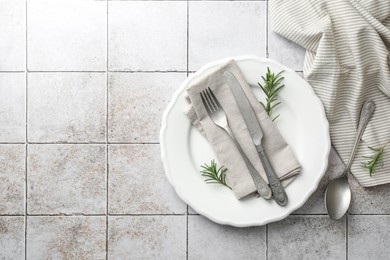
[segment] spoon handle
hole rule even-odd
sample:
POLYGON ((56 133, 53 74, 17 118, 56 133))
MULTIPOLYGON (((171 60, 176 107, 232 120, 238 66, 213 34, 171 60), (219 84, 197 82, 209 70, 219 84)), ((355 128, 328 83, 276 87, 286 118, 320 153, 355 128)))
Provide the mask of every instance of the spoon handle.
POLYGON ((370 119, 376 108, 375 103, 372 99, 369 99, 363 104, 360 115, 356 138, 353 145, 352 152, 350 157, 346 168, 343 174, 347 174, 349 171, 353 161, 355 155, 362 136, 367 125, 370 119))

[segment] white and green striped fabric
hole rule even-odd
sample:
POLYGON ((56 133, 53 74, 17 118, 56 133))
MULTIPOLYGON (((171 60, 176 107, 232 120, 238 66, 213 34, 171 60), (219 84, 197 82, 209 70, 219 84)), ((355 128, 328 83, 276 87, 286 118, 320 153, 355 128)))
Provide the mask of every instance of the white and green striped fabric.
POLYGON ((380 146, 386 143, 390 138, 390 75, 389 60, 390 38, 390 0, 270 0, 270 14, 272 21, 272 30, 277 33, 306 48, 306 53, 303 70, 305 78, 312 86, 324 105, 330 125, 330 131, 332 143, 345 163, 348 159, 355 135, 361 106, 366 99, 373 98, 376 103, 376 110, 364 134, 352 167, 352 172, 362 186, 366 187, 390 183, 390 144, 384 152, 384 167, 378 166, 374 175, 370 177, 367 170, 362 168, 361 164, 366 160, 363 156, 373 154, 367 146, 380 146))

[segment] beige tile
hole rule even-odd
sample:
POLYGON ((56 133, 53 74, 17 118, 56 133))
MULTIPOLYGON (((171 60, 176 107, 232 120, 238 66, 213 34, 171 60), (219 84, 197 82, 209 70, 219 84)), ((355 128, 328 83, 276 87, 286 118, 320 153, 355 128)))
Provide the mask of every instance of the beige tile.
POLYGON ((250 54, 265 57, 266 39, 266 3, 255 1, 189 1, 189 70, 193 71, 198 69, 205 64, 214 60, 240 55, 246 55, 250 54))
POLYGON ((5 260, 12 259, 19 260, 25 259, 25 217, 15 216, 0 216, 0 258, 5 260))
POLYGON ((25 160, 26 152, 25 145, 0 145, 0 202, 0 214, 8 215, 17 214, 25 214, 25 160))
POLYGON ((26 68, 26 5, 24 0, 1 0, 0 17, 0 71, 24 71, 26 68))
POLYGON ((108 100, 109 104, 108 111, 109 116, 108 120, 109 130, 108 136, 110 142, 133 142, 137 143, 158 142, 158 136, 160 129, 162 115, 172 97, 175 90, 179 87, 186 77, 186 73, 110 73, 109 78, 109 95, 108 100))
POLYGON ((106 217, 85 217, 87 216, 77 217, 72 216, 66 217, 40 217, 28 217, 27 226, 27 259, 105 259, 106 237, 106 217))
POLYGON ((106 70, 107 36, 107 10, 106 3, 101 1, 28 1, 28 70, 39 71, 102 71, 106 70))
POLYGON ((114 214, 186 214, 186 205, 180 200, 167 180, 160 158, 160 152, 159 145, 111 145, 109 148, 109 213, 114 214))
MULTIPOLYGON (((25 142, 26 132, 26 114, 25 110, 26 102, 26 96, 25 92, 26 86, 26 78, 25 73, 0 73, 0 142, 25 142)), ((0 59, 0 65, 2 62, 0 59)))
POLYGON ((105 142, 106 120, 106 73, 30 73, 28 79, 28 138, 29 142, 105 142))
POLYGON ((348 219, 348 259, 352 260, 359 259, 389 259, 390 251, 389 243, 390 237, 389 228, 390 230, 390 216, 357 216, 351 215, 348 219))
POLYGON ((144 71, 167 71, 186 70, 187 54, 186 46, 187 40, 187 28, 186 1, 109 1, 109 12, 109 70, 144 71))
POLYGON ((339 221, 333 221, 327 216, 291 216, 282 221, 270 224, 268 227, 268 259, 319 259, 330 259, 334 260, 341 259, 345 259, 346 251, 345 237, 346 231, 345 218, 339 221))
POLYGON ((108 258, 113 260, 132 259, 168 259, 173 260, 186 259, 186 216, 129 216, 125 217, 109 217, 108 253, 108 258))
POLYGON ((28 145, 28 152, 28 214, 106 214, 106 147, 103 145, 56 145, 28 145))
POLYGON ((189 216, 188 223, 188 259, 200 260, 203 259, 222 259, 226 260, 245 259, 265 259, 266 253, 266 238, 265 227, 238 228, 216 224, 201 216, 189 216))

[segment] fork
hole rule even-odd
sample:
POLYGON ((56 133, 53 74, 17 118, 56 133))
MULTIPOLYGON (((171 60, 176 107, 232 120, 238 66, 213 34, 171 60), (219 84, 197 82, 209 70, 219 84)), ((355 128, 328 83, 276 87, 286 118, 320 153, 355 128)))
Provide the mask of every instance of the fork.
POLYGON ((272 195, 271 189, 269 187, 266 182, 262 179, 260 175, 249 160, 244 152, 242 148, 235 138, 229 126, 226 114, 219 102, 210 88, 207 88, 200 93, 203 104, 211 120, 218 126, 225 130, 231 138, 239 151, 247 167, 254 182, 256 189, 260 196, 266 199, 270 199, 272 195))

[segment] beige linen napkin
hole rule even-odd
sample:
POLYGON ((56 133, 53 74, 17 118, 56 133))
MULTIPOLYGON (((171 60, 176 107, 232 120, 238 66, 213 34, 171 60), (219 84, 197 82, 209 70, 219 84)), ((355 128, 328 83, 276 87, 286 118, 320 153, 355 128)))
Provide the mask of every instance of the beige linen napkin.
POLYGON ((262 165, 243 118, 236 103, 235 99, 223 77, 223 71, 228 70, 234 74, 240 83, 252 106, 256 114, 262 128, 264 134, 263 141, 263 146, 276 173, 284 186, 291 182, 300 171, 300 165, 289 146, 282 137, 269 117, 257 100, 237 65, 234 61, 230 61, 222 65, 195 79, 190 84, 187 89, 188 96, 187 100, 189 104, 185 111, 191 121, 207 138, 216 154, 221 165, 223 165, 228 169, 227 174, 227 182, 231 187, 237 198, 242 198, 256 191, 256 189, 249 172, 239 152, 228 134, 221 128, 214 124, 208 116, 200 97, 200 92, 209 86, 221 104, 227 115, 230 128, 237 140, 241 145, 245 153, 263 179, 268 182, 265 174, 262 165))
POLYGON ((272 30, 277 33, 302 46, 306 49, 306 54, 303 69, 305 79, 309 82, 324 105, 330 127, 331 142, 345 163, 351 152, 356 133, 361 107, 365 100, 372 98, 376 104, 376 109, 366 129, 351 168, 352 173, 363 187, 367 187, 390 183, 390 151, 385 151, 383 158, 383 167, 378 166, 372 176, 360 165, 368 159, 362 157, 373 154, 367 146, 378 147, 384 145, 390 137, 390 66, 389 62, 390 38, 390 0, 296 0, 292 1, 280 0, 269 0, 272 30))

